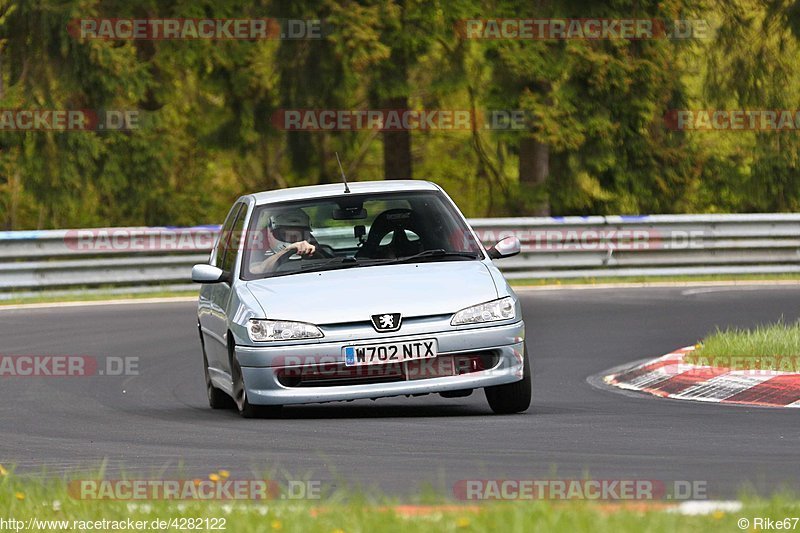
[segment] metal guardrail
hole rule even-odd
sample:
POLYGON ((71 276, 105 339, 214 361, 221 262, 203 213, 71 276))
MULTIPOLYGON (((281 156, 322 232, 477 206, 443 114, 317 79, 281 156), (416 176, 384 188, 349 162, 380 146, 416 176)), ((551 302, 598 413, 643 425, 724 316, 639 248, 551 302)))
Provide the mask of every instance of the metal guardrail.
MULTIPOLYGON (((496 262, 508 278, 575 278, 584 277, 790 273, 800 272, 800 214, 748 214, 744 215, 670 215, 471 219, 470 224, 487 247, 507 235, 516 235, 522 241, 522 253, 515 257, 496 262)), ((0 293, 23 290, 66 289, 73 287, 146 287, 189 282, 191 265, 206 261, 218 230, 216 225, 188 228, 114 228, 102 229, 0 232, 0 293)), ((331 239, 352 237, 327 235, 331 239)))
POLYGON ((481 219, 469 221, 483 241, 490 242, 509 234, 517 235, 524 244, 521 255, 497 263, 508 278, 567 278, 623 276, 654 276, 782 273, 800 272, 800 214, 747 214, 743 215, 678 215, 481 219))

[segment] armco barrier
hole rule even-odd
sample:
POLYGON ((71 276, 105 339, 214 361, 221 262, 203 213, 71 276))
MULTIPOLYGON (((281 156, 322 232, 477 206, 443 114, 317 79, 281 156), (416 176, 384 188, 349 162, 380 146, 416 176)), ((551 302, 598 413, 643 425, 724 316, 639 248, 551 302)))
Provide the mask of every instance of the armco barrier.
MULTIPOLYGON (((517 235, 522 242, 522 254, 496 262, 508 278, 572 278, 585 277, 789 273, 800 272, 800 214, 743 214, 739 215, 670 215, 471 219, 469 223, 486 246, 508 235, 517 235)), ((206 261, 216 237, 218 225, 187 228, 123 228, 0 232, 0 292, 94 286, 141 287, 189 282, 191 265, 206 261)), ((352 239, 349 235, 318 232, 317 237, 322 242, 352 239)))

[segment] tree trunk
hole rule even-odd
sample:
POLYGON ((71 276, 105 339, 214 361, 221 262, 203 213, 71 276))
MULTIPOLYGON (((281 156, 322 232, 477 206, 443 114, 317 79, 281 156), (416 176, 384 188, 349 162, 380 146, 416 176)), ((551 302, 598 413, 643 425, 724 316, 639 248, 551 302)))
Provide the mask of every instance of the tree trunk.
MULTIPOLYGON (((411 146, 411 131, 403 129, 383 132, 384 178, 388 180, 405 179, 412 179, 411 146)), ((386 110, 396 110, 400 112, 408 109, 408 97, 401 97, 384 99, 382 108, 386 110)))
MULTIPOLYGON (((549 175, 549 146, 539 142, 531 136, 526 136, 520 141, 519 156, 519 176, 520 184, 526 196, 542 194, 542 190, 549 175)), ((537 216, 550 216, 550 210, 549 203, 545 196, 545 200, 535 204, 530 215, 537 216)))

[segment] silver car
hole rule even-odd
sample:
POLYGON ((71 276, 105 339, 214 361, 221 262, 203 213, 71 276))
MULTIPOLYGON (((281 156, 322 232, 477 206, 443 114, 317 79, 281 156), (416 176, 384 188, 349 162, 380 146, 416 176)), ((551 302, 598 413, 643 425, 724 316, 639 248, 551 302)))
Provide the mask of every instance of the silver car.
POLYGON ((452 200, 437 184, 415 180, 320 185, 257 193, 238 198, 226 218, 208 263, 193 266, 192 280, 203 284, 199 296, 198 322, 209 402, 212 408, 237 408, 243 417, 274 415, 285 405, 437 393, 445 397, 463 397, 482 387, 494 413, 515 413, 528 409, 531 398, 531 369, 525 347, 525 330, 520 302, 492 260, 520 253, 520 240, 508 236, 486 251, 452 200))

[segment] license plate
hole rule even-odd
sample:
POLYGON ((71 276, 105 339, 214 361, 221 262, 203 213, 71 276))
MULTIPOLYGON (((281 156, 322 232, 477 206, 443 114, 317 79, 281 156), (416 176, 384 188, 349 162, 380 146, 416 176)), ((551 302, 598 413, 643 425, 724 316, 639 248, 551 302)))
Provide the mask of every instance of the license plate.
POLYGON ((437 350, 436 339, 394 343, 386 343, 370 345, 348 346, 343 348, 346 366, 358 366, 380 364, 389 364, 437 357, 437 350))

